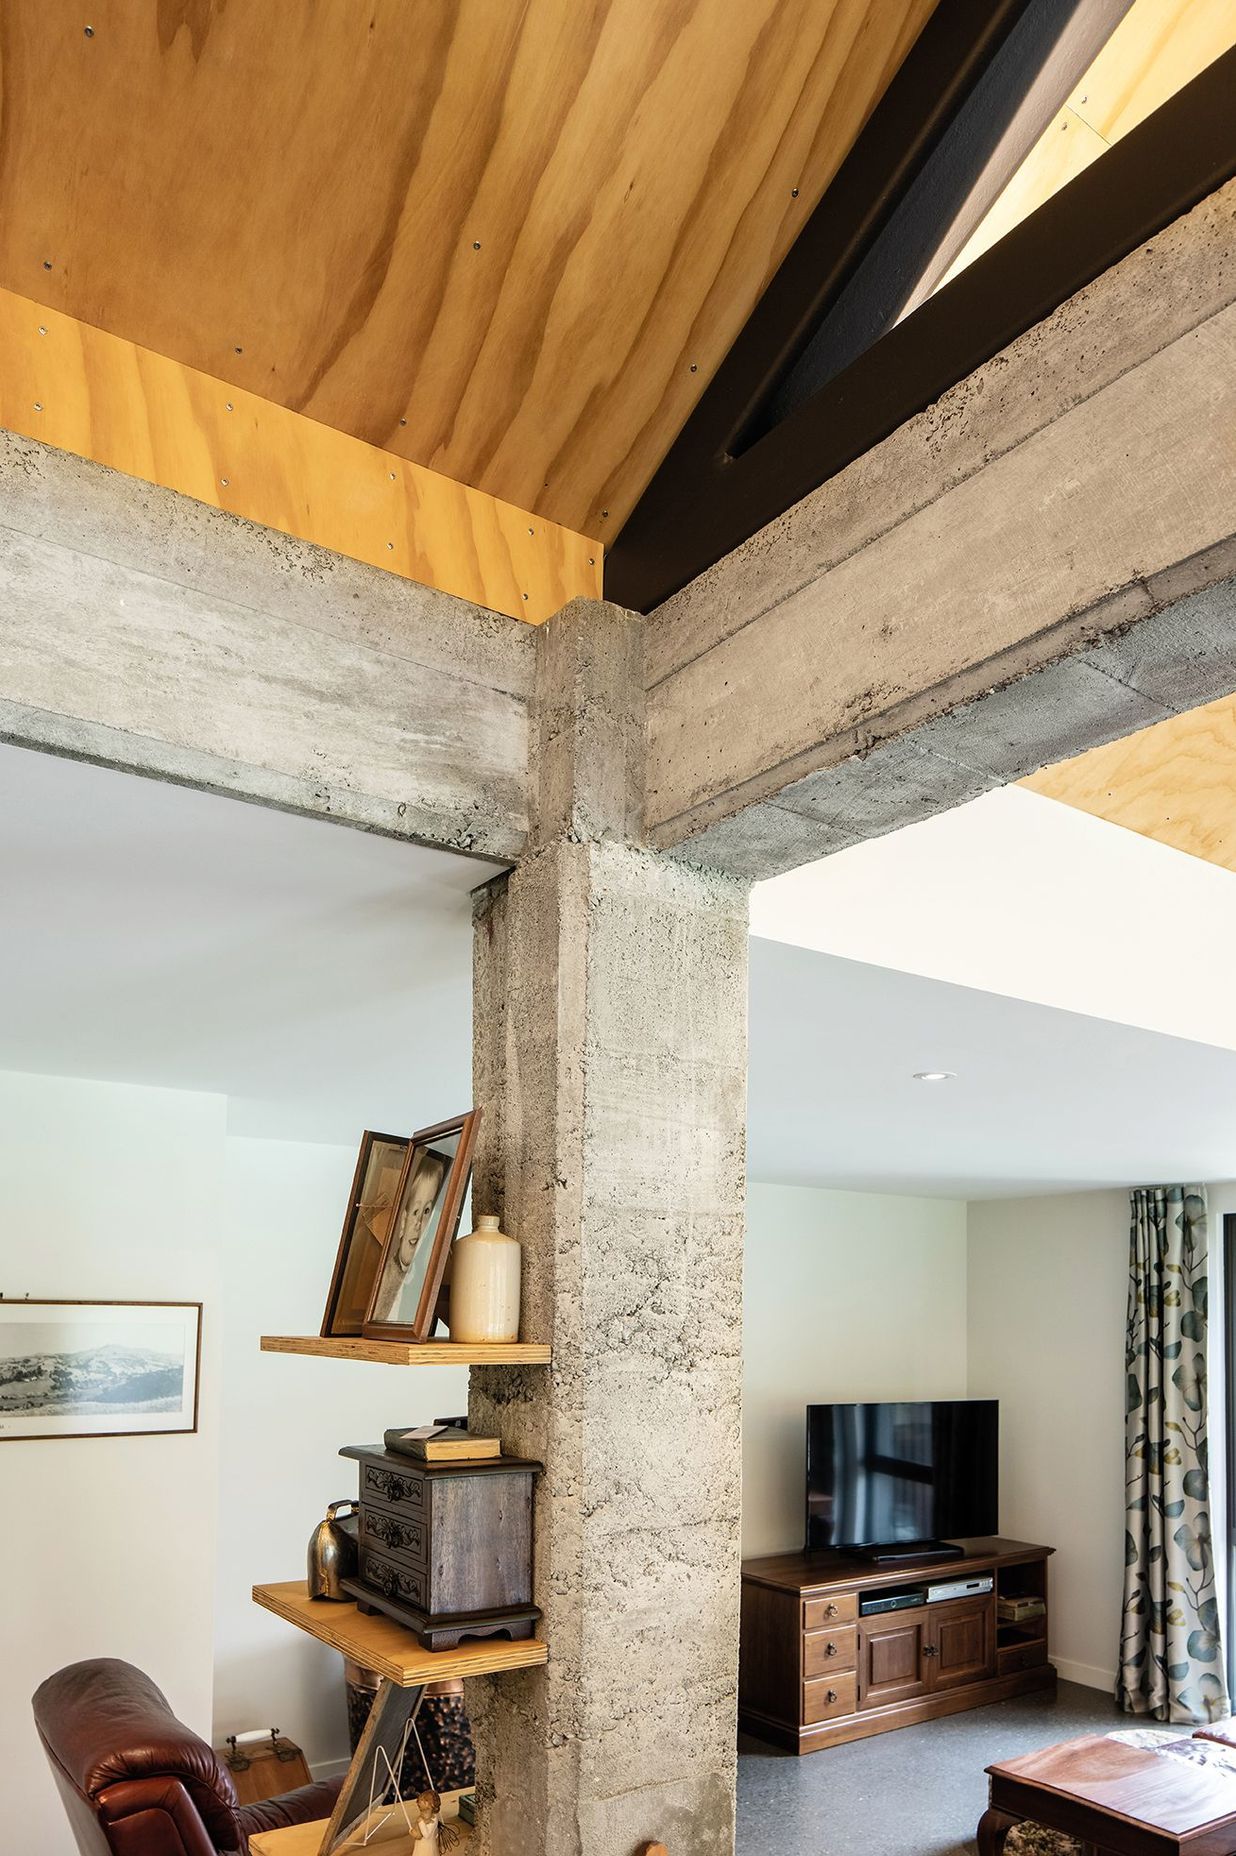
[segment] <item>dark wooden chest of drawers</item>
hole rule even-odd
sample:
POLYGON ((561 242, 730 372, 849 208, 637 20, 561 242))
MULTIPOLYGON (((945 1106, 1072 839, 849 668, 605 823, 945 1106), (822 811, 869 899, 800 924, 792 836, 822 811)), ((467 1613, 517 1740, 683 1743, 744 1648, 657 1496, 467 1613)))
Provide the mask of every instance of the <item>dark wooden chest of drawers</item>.
POLYGON ((530 1636, 540 1611, 532 1604, 532 1491, 539 1464, 515 1458, 498 1458, 470 1463, 421 1463, 374 1446, 347 1446, 340 1454, 359 1461, 358 1575, 343 1584, 362 1610, 382 1612, 413 1629, 427 1649, 449 1648, 466 1637, 505 1635, 513 1639, 530 1636))

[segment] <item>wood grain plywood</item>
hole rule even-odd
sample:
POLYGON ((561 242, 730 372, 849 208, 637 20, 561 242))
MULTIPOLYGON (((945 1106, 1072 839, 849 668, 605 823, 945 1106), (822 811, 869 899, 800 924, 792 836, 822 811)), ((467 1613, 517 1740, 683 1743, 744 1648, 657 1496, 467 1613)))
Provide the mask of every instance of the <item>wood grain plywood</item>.
POLYGON ((381 1615, 362 1615, 355 1604, 309 1598, 304 1580, 253 1586, 254 1602, 356 1662, 403 1687, 541 1665, 547 1661, 547 1646, 536 1638, 513 1642, 500 1638, 466 1640, 452 1650, 426 1651, 411 1631, 381 1615))
POLYGON ((0 290, 0 425, 314 543, 517 618, 540 623, 576 596, 601 597, 602 550, 599 544, 269 401, 7 291, 0 290))
POLYGON ((548 1344, 529 1342, 499 1343, 465 1343, 437 1340, 402 1342, 371 1340, 360 1337, 328 1337, 316 1336, 262 1336, 260 1351, 398 1365, 512 1365, 549 1364, 552 1350, 548 1344))
MULTIPOLYGON (((333 1856, 422 1856, 424 1843, 412 1837, 400 1812, 386 1814, 370 1826, 363 1821, 354 1833, 337 1846, 333 1856)), ((253 1834, 249 1837, 249 1856, 320 1856, 328 1825, 327 1818, 253 1834)), ((473 1836, 472 1827, 458 1818, 458 1793, 443 1794, 442 1822, 451 1824, 455 1832, 455 1848, 465 1848, 473 1836)))
MULTIPOLYGON (((412 1856, 423 1856, 424 1844, 408 1831, 402 1813, 397 1811, 377 1814, 372 1822, 364 1819, 349 1837, 336 1847, 335 1856, 412 1856)), ((321 1856, 329 1819, 251 1834, 249 1841, 249 1856, 321 1856)), ((464 1848, 473 1837, 473 1827, 458 1817, 459 1791, 442 1793, 442 1822, 451 1824, 455 1832, 455 1848, 464 1848)))
POLYGON ((1230 870, 1236 870, 1236 697, 1226 697, 1039 772, 1021 782, 1025 787, 1230 870))
POLYGON ((1137 0, 1069 100, 1069 106, 1110 144, 1124 136, 1236 44, 1236 9, 1231 0, 1137 0))
POLYGON ((87 11, 67 0, 6 0, 0 12, 0 284, 583 533, 613 537, 933 9, 935 0, 526 0, 266 0, 258 7, 203 0, 101 0, 87 11))

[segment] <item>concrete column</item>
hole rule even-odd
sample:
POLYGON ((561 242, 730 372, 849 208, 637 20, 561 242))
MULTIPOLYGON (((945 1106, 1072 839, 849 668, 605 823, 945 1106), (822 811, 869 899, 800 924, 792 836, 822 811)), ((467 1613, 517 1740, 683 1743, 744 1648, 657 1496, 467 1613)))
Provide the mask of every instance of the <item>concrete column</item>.
POLYGON ((632 842, 642 775, 641 621, 610 608, 578 604, 544 627, 534 743, 539 796, 535 849, 476 901, 475 1094, 486 1110, 473 1202, 496 1210, 525 1243, 524 1334, 553 1341, 552 1368, 473 1372, 471 1422, 547 1465, 537 1498, 536 1582, 551 1657, 547 1668, 469 1685, 478 1742, 483 1848, 501 1856, 625 1856, 658 1837, 678 1856, 721 1856, 732 1848, 739 1563, 741 1315, 745 1124, 747 900, 732 878, 694 870, 632 842))

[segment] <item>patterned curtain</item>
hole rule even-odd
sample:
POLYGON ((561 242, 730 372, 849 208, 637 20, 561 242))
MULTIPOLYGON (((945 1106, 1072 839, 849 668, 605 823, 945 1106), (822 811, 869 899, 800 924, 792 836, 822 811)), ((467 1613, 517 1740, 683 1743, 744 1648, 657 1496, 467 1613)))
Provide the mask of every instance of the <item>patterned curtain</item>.
POLYGON ((1207 1440, 1207 1212, 1204 1186, 1172 1187, 1133 1191, 1126 1349, 1126 1568, 1117 1700, 1125 1711, 1174 1722, 1202 1722, 1226 1717, 1229 1707, 1215 1587, 1210 1521, 1207 1440))

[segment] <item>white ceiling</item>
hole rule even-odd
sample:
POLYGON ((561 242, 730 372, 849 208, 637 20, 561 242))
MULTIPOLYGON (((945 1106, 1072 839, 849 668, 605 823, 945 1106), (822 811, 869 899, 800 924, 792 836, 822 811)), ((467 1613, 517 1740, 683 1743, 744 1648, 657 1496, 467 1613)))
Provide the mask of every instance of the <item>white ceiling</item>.
POLYGON ((752 932, 767 938, 1236 1049, 1236 989, 1231 984, 1232 950, 1236 943, 1236 874, 1014 785, 757 886, 752 897, 752 932))
POLYGON ((470 1102, 470 889, 493 874, 493 865, 16 748, 0 748, 0 869, 5 873, 0 938, 0 1067, 225 1093, 232 1131, 278 1138, 353 1141, 366 1126, 399 1133, 442 1119, 470 1102))
POLYGON ((749 1148, 751 1176, 762 1180, 975 1199, 1166 1180, 1224 1180, 1236 1176, 1236 1053, 1090 1017, 754 938, 751 945, 749 1148), (956 1071, 956 1080, 927 1084, 912 1080, 920 1070, 956 1071))
MULTIPOLYGON (((0 1067, 224 1093, 234 1133, 352 1144, 366 1125, 400 1132, 455 1112, 470 1100, 470 890, 493 866, 18 749, 0 748, 0 975, 0 1067)), ((753 941, 749 1166, 756 1179, 977 1197, 1188 1176, 1216 1179, 1236 1175, 1236 1052, 764 938, 753 941), (910 1081, 924 1067, 957 1070, 957 1081, 933 1087, 910 1081)), ((897 948, 934 938, 912 896, 912 870, 892 837, 863 873, 831 858, 783 910, 791 938, 823 938, 854 923, 896 922, 897 948), (821 901, 820 871, 843 888, 845 909, 821 901)), ((757 891, 754 907, 761 933, 780 932, 773 885, 757 891)), ((1164 945, 1162 960, 1180 962, 1182 949, 1164 945)))

